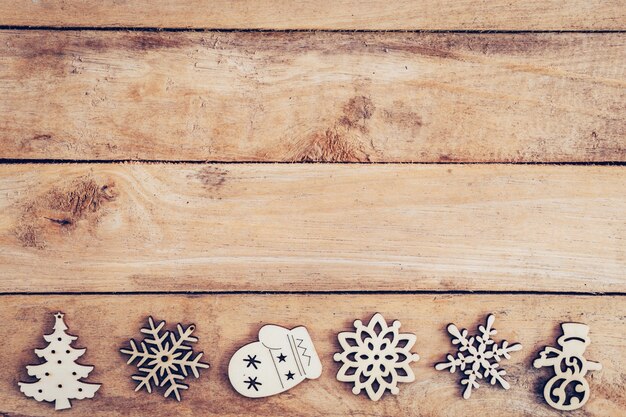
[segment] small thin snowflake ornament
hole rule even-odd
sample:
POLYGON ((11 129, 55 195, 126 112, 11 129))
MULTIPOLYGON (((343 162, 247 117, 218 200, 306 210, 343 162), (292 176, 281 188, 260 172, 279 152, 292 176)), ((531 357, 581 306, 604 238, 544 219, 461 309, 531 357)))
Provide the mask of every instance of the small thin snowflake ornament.
POLYGON ((39 357, 45 359, 44 363, 36 365, 30 365, 26 367, 29 375, 39 379, 34 383, 19 382, 20 391, 28 397, 34 398, 38 401, 54 402, 56 411, 71 408, 70 399, 78 399, 93 398, 101 385, 81 381, 82 378, 87 378, 94 368, 93 366, 77 364, 76 360, 82 356, 86 350, 73 348, 70 344, 78 338, 65 332, 68 328, 63 320, 64 314, 59 312, 54 314, 55 318, 54 333, 42 336, 49 345, 44 349, 35 349, 35 354, 39 357))
POLYGON ((440 370, 448 369, 453 374, 458 368, 464 375, 461 384, 466 386, 463 395, 464 399, 470 399, 473 389, 479 389, 478 380, 485 378, 494 386, 497 382, 505 389, 509 389, 510 385, 504 378, 507 372, 499 367, 502 359, 510 359, 510 352, 522 350, 520 343, 509 345, 507 341, 502 341, 500 345, 491 338, 498 332, 492 327, 496 317, 492 314, 487 317, 486 326, 481 325, 477 328, 479 334, 468 337, 468 331, 464 329, 460 331, 453 323, 446 328, 452 337, 452 345, 459 346, 455 357, 452 353, 447 355, 447 362, 436 364, 435 369, 440 370))
POLYGON ((141 333, 148 335, 138 344, 132 338, 129 342, 130 346, 119 350, 124 354, 130 356, 126 364, 131 364, 137 359, 136 365, 140 374, 133 375, 131 379, 139 381, 135 391, 145 388, 151 394, 153 382, 155 387, 165 388, 164 398, 173 394, 177 400, 181 401, 180 390, 187 390, 189 386, 182 382, 189 374, 189 370, 197 378, 199 378, 199 369, 208 368, 208 364, 200 362, 203 352, 199 353, 194 357, 193 348, 187 344, 197 342, 198 338, 191 336, 195 329, 193 324, 185 328, 179 323, 175 331, 163 330, 166 321, 161 321, 156 327, 152 317, 148 317, 148 327, 141 329, 141 333))
POLYGON ((343 351, 334 355, 334 360, 343 363, 337 374, 337 381, 353 383, 353 392, 356 396, 364 389, 371 400, 378 401, 387 389, 395 396, 399 393, 398 383, 407 383, 415 381, 415 376, 409 364, 419 360, 419 354, 410 352, 416 341, 416 335, 408 333, 399 333, 401 323, 397 320, 389 326, 381 313, 376 313, 365 326, 360 319, 354 322, 355 331, 338 333, 338 339, 343 351))

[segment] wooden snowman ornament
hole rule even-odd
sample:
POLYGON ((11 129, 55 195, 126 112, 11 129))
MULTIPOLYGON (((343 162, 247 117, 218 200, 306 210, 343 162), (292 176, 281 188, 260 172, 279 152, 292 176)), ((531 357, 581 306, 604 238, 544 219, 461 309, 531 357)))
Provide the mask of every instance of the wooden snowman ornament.
POLYGON ((544 388, 544 398, 550 406, 558 410, 568 411, 579 409, 588 401, 590 394, 590 387, 585 378, 588 371, 597 371, 603 369, 600 363, 586 360, 583 355, 590 342, 588 335, 589 329, 587 325, 579 323, 561 323, 563 334, 557 341, 561 349, 547 347, 539 353, 539 357, 533 362, 534 368, 553 367, 555 374, 546 384, 544 388))
POLYGON ((258 336, 259 340, 241 347, 232 357, 229 363, 228 373, 231 384, 237 392, 246 397, 253 398, 267 397, 289 390, 307 379, 317 379, 321 374, 322 366, 310 336, 306 328, 301 326, 289 330, 283 327, 275 325, 265 325, 260 330, 258 336))
POLYGON ((77 337, 65 333, 68 328, 63 321, 64 313, 55 313, 55 322, 53 334, 43 336, 45 341, 49 343, 47 347, 42 349, 35 349, 35 353, 38 357, 42 358, 47 362, 37 365, 27 365, 27 371, 30 376, 36 377, 38 381, 33 383, 19 382, 20 391, 26 395, 40 401, 54 402, 56 411, 71 408, 70 399, 78 399, 93 398, 101 385, 83 382, 79 379, 86 378, 95 367, 77 364, 76 360, 84 354, 87 349, 76 349, 70 346, 77 337))

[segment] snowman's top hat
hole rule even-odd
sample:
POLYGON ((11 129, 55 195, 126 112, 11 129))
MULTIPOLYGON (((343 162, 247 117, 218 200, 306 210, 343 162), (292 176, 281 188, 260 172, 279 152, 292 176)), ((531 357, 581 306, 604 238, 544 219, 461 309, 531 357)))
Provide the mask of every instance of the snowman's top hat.
POLYGON ((573 340, 577 340, 586 344, 589 343, 588 332, 589 334, 589 326, 581 323, 562 323, 561 326, 563 331, 563 335, 558 340, 562 342, 567 342, 573 340))

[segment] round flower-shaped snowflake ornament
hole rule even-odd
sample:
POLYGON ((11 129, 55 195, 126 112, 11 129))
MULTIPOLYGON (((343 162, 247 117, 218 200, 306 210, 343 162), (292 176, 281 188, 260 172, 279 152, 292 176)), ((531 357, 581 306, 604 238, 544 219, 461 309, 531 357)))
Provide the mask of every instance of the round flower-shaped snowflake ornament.
POLYGON ((354 322, 355 332, 339 332, 338 339, 343 351, 334 355, 334 360, 343 363, 337 374, 337 380, 354 384, 352 391, 357 396, 364 389, 371 400, 378 401, 387 389, 394 395, 399 393, 398 382, 408 383, 415 380, 415 375, 410 367, 411 363, 419 360, 419 355, 410 352, 416 341, 416 335, 398 332, 402 324, 396 320, 389 327, 384 317, 377 312, 366 326, 359 319, 354 322))

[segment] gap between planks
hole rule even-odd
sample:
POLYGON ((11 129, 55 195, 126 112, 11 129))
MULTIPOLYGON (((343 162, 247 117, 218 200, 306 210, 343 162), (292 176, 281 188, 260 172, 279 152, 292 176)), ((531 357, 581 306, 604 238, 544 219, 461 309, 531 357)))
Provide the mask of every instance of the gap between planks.
POLYGON ((175 295, 187 295, 191 296, 204 295, 226 296, 231 295, 488 295, 511 295, 515 296, 544 295, 587 297, 617 297, 626 296, 626 292, 589 292, 555 291, 551 292, 522 290, 518 291, 498 291, 428 290, 421 291, 381 290, 356 290, 334 291, 272 291, 250 290, 228 291, 139 291, 121 292, 117 291, 65 292, 0 292, 0 297, 5 296, 77 296, 106 295, 134 296, 175 295))
POLYGON ((560 162, 556 161, 552 162, 455 162, 386 162, 382 161, 362 162, 315 162, 311 161, 291 162, 278 161, 274 162, 256 161, 231 161, 209 160, 205 161, 193 160, 143 160, 137 159, 99 160, 45 159, 4 159, 0 158, 0 165, 41 164, 114 164, 163 164, 167 165, 186 164, 192 164, 209 165, 213 164, 226 165, 246 164, 267 165, 307 165, 314 164, 321 165, 325 164, 340 165, 449 165, 453 166, 474 165, 537 165, 560 166, 626 166, 626 161, 622 161, 560 162))
POLYGON ((87 26, 28 26, 0 25, 0 30, 31 31, 84 31, 107 32, 163 32, 218 33, 240 32, 245 33, 347 33, 412 33, 455 34, 542 34, 557 33, 603 34, 626 33, 626 29, 565 29, 543 30, 508 30, 486 29, 482 30, 424 29, 296 29, 268 29, 222 28, 204 28, 166 27, 162 28, 156 27, 125 27, 121 26, 109 27, 87 26))

